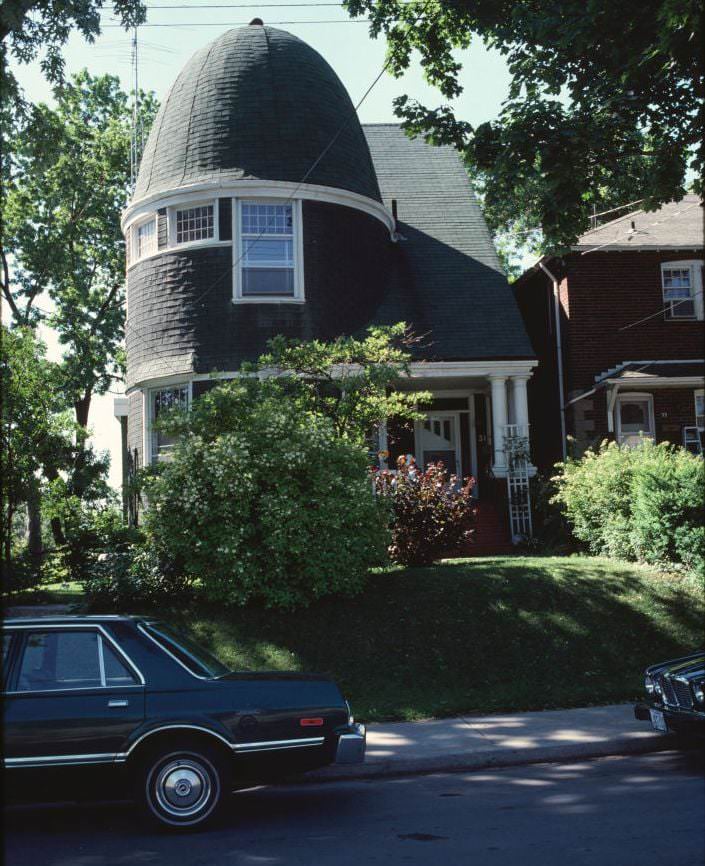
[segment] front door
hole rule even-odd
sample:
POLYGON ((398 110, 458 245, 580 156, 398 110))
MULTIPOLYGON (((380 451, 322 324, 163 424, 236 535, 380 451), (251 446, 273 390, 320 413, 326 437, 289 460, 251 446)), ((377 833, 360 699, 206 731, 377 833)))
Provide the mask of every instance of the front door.
POLYGON ((461 475, 460 441, 458 412, 446 412, 444 413, 430 413, 423 422, 418 423, 416 440, 417 460, 425 470, 430 463, 442 462, 449 475, 461 475))
POLYGON ((617 435, 619 443, 632 446, 640 444, 646 438, 654 439, 653 401, 650 395, 625 395, 618 396, 618 413, 617 417, 618 425, 617 435))

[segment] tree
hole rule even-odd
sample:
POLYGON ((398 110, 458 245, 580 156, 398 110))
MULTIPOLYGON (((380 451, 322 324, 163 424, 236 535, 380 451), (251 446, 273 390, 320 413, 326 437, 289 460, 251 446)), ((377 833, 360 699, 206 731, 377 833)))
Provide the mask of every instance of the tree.
MULTIPOLYGON (((16 80, 7 67, 8 55, 20 63, 28 63, 34 60, 44 51, 40 66, 46 78, 53 84, 62 84, 64 75, 64 62, 61 51, 73 29, 77 29, 87 41, 92 43, 100 33, 100 13, 104 5, 102 0, 4 0, 0 9, 0 34, 1 52, 0 75, 2 79, 2 100, 19 97, 19 91, 16 80)), ((112 7, 115 15, 126 29, 142 23, 146 20, 146 6, 139 0, 114 0, 112 7)))
MULTIPOLYGON (((55 329, 66 351, 60 366, 59 388, 74 411, 81 441, 85 444, 92 396, 106 391, 113 380, 121 376, 124 317, 124 246, 119 216, 129 196, 130 133, 131 116, 127 95, 119 89, 119 79, 111 75, 93 77, 84 69, 60 90, 55 109, 41 103, 17 123, 6 156, 7 180, 2 204, 3 228, 0 251, 3 266, 2 293, 16 325, 33 327, 42 322, 55 329), (46 291, 53 304, 53 311, 40 308, 37 303, 46 291)), ((152 96, 141 98, 145 125, 149 125, 156 109, 152 96)), ((85 464, 85 449, 78 448, 77 471, 85 464)))
POLYGON ((60 395, 55 386, 57 371, 55 366, 46 360, 45 348, 28 328, 9 329, 2 325, 0 344, 0 498, 2 502, 2 546, 3 578, 11 575, 13 554, 13 523, 18 507, 38 497, 39 473, 58 478, 60 470, 66 466, 71 456, 73 427, 70 417, 64 411, 60 395))
POLYGON ((426 79, 448 100, 461 94, 460 65, 452 51, 479 39, 505 56, 511 77, 510 91, 497 119, 475 127, 457 119, 448 105, 430 109, 404 96, 395 100, 395 110, 411 134, 425 134, 432 142, 452 144, 460 150, 485 195, 486 214, 492 229, 516 234, 541 228, 540 248, 553 251, 572 243, 589 225, 591 213, 643 199, 647 210, 684 195, 688 168, 696 174, 695 190, 701 193, 705 154, 703 140, 705 83, 701 5, 695 0, 647 0, 639 4, 615 4, 609 0, 549 0, 538 4, 531 0, 407 0, 344 0, 351 15, 368 14, 373 37, 383 33, 387 37, 389 70, 399 76, 410 64, 414 50, 419 52, 426 79))
POLYGON ((423 417, 418 408, 431 400, 429 392, 399 391, 398 382, 408 375, 411 358, 410 349, 417 340, 403 322, 389 327, 371 326, 362 337, 341 336, 331 341, 297 341, 278 336, 268 342, 268 351, 258 359, 257 363, 243 366, 243 372, 264 374, 263 387, 269 392, 298 400, 303 409, 330 418, 338 435, 362 445, 374 438, 381 421, 394 417, 401 420, 412 421, 423 417))

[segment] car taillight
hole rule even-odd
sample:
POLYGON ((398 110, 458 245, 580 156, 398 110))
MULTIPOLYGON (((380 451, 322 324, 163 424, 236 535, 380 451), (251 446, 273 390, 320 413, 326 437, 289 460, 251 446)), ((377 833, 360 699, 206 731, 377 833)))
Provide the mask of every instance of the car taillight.
POLYGON ((318 727, 323 726, 324 722, 323 718, 317 717, 311 718, 304 718, 300 719, 300 727, 318 727))

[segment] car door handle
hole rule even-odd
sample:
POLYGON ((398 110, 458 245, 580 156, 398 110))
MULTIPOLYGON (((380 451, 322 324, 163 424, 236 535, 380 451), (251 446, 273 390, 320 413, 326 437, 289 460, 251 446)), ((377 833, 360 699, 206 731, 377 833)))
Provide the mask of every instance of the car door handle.
POLYGON ((126 700, 110 700, 108 703, 108 707, 112 708, 115 707, 124 707, 129 705, 129 702, 126 700))

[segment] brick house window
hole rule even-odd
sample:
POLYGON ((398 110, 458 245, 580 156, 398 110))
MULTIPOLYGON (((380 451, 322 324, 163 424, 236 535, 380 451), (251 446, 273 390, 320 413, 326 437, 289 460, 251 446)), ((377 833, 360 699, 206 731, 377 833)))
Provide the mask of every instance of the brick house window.
POLYGON ((189 384, 183 384, 150 391, 148 419, 151 450, 150 456, 152 464, 167 460, 176 442, 175 437, 157 429, 155 423, 161 414, 173 409, 179 409, 188 410, 190 403, 190 393, 191 389, 189 384))
POLYGON ((695 424, 700 431, 705 431, 705 390, 696 390, 694 394, 695 404, 695 424))
POLYGON ((695 261, 664 262, 661 267, 664 312, 666 320, 703 319, 703 261, 695 261))
POLYGON ((183 209, 177 209, 175 213, 176 235, 176 243, 178 244, 210 239, 214 239, 214 207, 212 203, 183 209))

